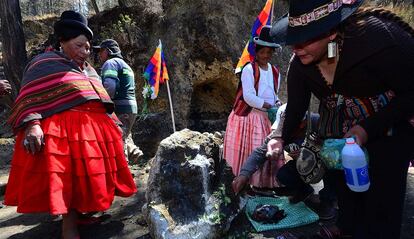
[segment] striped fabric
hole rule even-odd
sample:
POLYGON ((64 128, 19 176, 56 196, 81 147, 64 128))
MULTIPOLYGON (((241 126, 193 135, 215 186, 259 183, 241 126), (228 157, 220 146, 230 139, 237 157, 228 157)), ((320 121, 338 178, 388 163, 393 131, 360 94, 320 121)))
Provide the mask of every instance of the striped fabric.
POLYGON ((118 78, 118 72, 115 70, 108 69, 108 70, 103 71, 102 74, 102 78, 108 78, 106 77, 114 78, 118 78))
POLYGON ((12 109, 8 123, 15 129, 22 126, 26 122, 37 119, 42 119, 63 111, 91 100, 97 100, 103 102, 108 112, 112 113, 114 107, 110 98, 103 86, 97 73, 89 64, 85 64, 85 67, 83 71, 72 61, 65 57, 62 53, 56 52, 48 52, 38 56, 29 63, 25 70, 23 77, 21 90, 12 109))
POLYGON ((135 80, 133 71, 129 65, 122 59, 118 57, 114 57, 105 61, 105 62, 102 66, 101 73, 103 86, 107 87, 107 91, 110 92, 112 99, 115 104, 115 113, 118 114, 131 113, 136 114, 138 110, 136 101, 135 84, 135 80))
MULTIPOLYGON (((232 167, 233 174, 237 176, 239 173, 242 166, 254 149, 262 145, 266 137, 271 132, 271 124, 267 116, 267 113, 256 109, 253 109, 246 117, 238 116, 232 111, 228 119, 224 142, 224 157, 229 165, 232 167)), ((275 176, 279 167, 273 163, 274 164, 266 166, 264 171, 259 171, 254 174, 251 179, 251 184, 257 187, 274 187, 278 186, 275 176)))
POLYGON ((17 213, 30 213, 47 212, 53 215, 65 214, 70 210, 75 210, 81 212, 104 211, 111 206, 115 195, 125 197, 130 196, 137 190, 124 154, 122 136, 118 128, 110 117, 106 114, 106 110, 102 103, 97 101, 89 101, 41 120, 45 143, 40 152, 33 154, 24 149, 23 142, 25 135, 24 130, 18 130, 7 188, 4 201, 5 205, 17 206, 17 213))
MULTIPOLYGON (((247 116, 250 112, 253 108, 250 106, 244 101, 243 96, 243 92, 242 83, 241 79, 240 79, 236 93, 235 101, 233 107, 234 113, 239 116, 247 116)), ((258 86, 260 78, 260 72, 258 64, 256 64, 253 60, 252 65, 254 80, 254 87, 256 91, 256 95, 258 91, 258 86)), ((275 85, 277 89, 277 84, 275 84, 275 85)))
MULTIPOLYGON (((117 70, 107 69, 106 70, 102 72, 102 78, 106 78, 108 77, 115 78, 119 78, 118 72, 117 70)), ((134 72, 129 68, 123 68, 121 72, 122 74, 127 75, 131 77, 134 77, 134 72)))
POLYGON ((159 40, 159 44, 146 69, 143 75, 144 77, 148 82, 148 83, 151 87, 153 92, 151 98, 154 99, 157 97, 159 90, 159 84, 162 84, 169 80, 169 77, 168 72, 166 66, 166 62, 164 54, 161 40, 159 40))
MULTIPOLYGON (((351 97, 335 94, 322 100, 319 108, 320 118, 319 125, 323 125, 325 127, 319 127, 319 136, 323 138, 342 138, 345 133, 356 124, 372 115, 376 112, 385 107, 395 96, 393 91, 388 91, 376 96, 368 97, 351 97)), ((393 132, 389 131, 384 133, 390 134, 393 132)))
POLYGON ((343 133, 341 128, 343 121, 343 114, 341 111, 342 99, 343 101, 342 95, 334 94, 326 98, 322 99, 321 98, 321 102, 319 106, 320 120, 319 118, 319 136, 322 138, 342 138, 343 133), (321 128, 320 126, 325 126, 321 128))

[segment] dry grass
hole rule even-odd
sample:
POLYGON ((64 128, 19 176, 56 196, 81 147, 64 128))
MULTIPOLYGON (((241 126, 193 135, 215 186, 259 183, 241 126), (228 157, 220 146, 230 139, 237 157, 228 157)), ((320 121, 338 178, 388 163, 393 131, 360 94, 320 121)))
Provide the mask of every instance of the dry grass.
POLYGON ((40 21, 51 18, 58 17, 58 15, 54 14, 43 14, 45 15, 33 16, 27 16, 23 17, 23 21, 29 20, 30 21, 40 21))
POLYGON ((392 11, 402 18, 414 28, 414 7, 411 5, 407 4, 403 4, 394 6, 391 4, 384 7, 392 11))

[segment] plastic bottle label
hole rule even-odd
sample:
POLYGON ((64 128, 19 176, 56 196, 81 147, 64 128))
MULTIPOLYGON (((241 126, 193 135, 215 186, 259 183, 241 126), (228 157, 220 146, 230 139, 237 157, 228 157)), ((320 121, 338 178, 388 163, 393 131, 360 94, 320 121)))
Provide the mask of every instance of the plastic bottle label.
POLYGON ((367 166, 365 166, 361 168, 357 168, 356 170, 358 182, 359 185, 364 185, 368 184, 370 180, 369 179, 368 169, 367 166))
POLYGON ((348 168, 344 168, 345 175, 347 184, 354 185, 355 185, 353 178, 352 169, 348 168))

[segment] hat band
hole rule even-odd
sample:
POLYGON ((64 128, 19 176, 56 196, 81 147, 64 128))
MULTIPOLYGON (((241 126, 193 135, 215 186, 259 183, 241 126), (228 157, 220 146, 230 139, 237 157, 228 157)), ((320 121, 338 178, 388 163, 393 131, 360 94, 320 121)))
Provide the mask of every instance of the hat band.
POLYGON ((289 26, 291 27, 304 26, 310 23, 318 20, 322 18, 327 16, 333 12, 337 11, 343 4, 350 5, 357 1, 355 0, 333 0, 332 2, 321 6, 308 13, 303 14, 297 17, 289 17, 289 26))

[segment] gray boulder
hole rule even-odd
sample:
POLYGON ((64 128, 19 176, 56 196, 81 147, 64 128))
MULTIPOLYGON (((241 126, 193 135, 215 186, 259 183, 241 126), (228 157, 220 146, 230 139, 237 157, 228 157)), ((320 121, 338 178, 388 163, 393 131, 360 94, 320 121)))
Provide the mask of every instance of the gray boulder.
POLYGON ((161 142, 156 155, 151 164, 149 175, 147 191, 147 204, 143 207, 147 215, 147 219, 151 234, 153 238, 189 238, 193 239, 212 238, 220 238, 228 229, 232 221, 239 212, 239 200, 233 193, 231 189, 231 182, 233 178, 231 170, 220 156, 221 152, 222 138, 220 134, 200 133, 185 129, 173 134, 161 142))

